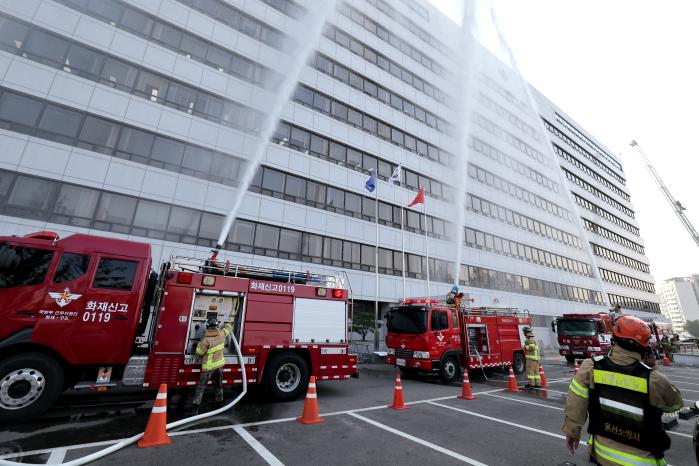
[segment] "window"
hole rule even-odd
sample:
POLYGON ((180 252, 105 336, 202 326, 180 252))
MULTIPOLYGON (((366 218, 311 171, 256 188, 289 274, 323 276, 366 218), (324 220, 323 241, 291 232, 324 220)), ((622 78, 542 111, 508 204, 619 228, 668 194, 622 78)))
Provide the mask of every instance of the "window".
POLYGON ((273 192, 284 193, 284 174, 277 171, 266 168, 264 168, 262 186, 262 188, 273 192))
POLYGON ((140 91, 139 94, 140 95, 155 102, 161 102, 164 100, 168 85, 168 80, 152 73, 142 71, 139 74, 137 82, 135 87, 136 91, 140 91))
POLYGON ((445 330, 449 329, 448 318, 447 311, 432 311, 431 320, 431 331, 438 331, 445 330))
MULTIPOLYGON (((160 22, 156 22, 155 26, 153 29, 152 38, 159 42, 160 42, 173 48, 179 48, 180 40, 181 42, 182 32, 181 31, 164 23, 160 22)), ((98 2, 90 2, 93 3, 100 3, 98 2)))
POLYGON ((29 55, 35 57, 43 58, 47 61, 53 63, 64 64, 69 43, 65 40, 61 39, 56 36, 35 29, 31 34, 24 50, 29 55))
POLYGON ((103 61, 102 55, 94 51, 78 45, 72 45, 69 50, 65 61, 66 71, 78 71, 89 76, 97 76, 103 61))
POLYGON ((34 127, 43 106, 40 101, 8 92, 4 92, 0 101, 0 119, 23 125, 30 127, 34 127))
POLYGON ((195 210, 183 207, 173 206, 170 213, 167 230, 168 234, 191 236, 193 237, 197 235, 197 230, 200 220, 201 213, 195 210))
POLYGON ((118 149, 129 154, 133 154, 143 156, 145 159, 149 157, 154 140, 155 139, 153 135, 134 128, 124 128, 121 134, 118 145, 118 149))
POLYGON ((5 46, 5 48, 12 52, 21 48, 29 30, 29 27, 7 18, 2 17, 0 20, 0 44, 5 46))
POLYGON ((235 220, 231 233, 229 237, 232 242, 237 245, 252 246, 255 235, 255 223, 241 220, 235 220))
POLYGON ((52 201, 56 185, 38 178, 23 176, 19 176, 9 197, 8 202, 10 206, 39 211, 46 209, 52 201))
POLYGON ((55 135, 73 138, 77 136, 82 120, 82 115, 77 112, 53 105, 48 105, 44 112, 39 125, 40 129, 51 133, 55 135))
MULTIPOLYGON (((149 201, 142 199, 138 201, 138 205, 133 222, 134 227, 158 231, 162 231, 164 225, 167 225, 170 208, 168 205, 157 202, 149 201)), ((154 235, 148 234, 148 236, 153 236, 160 237, 163 235, 154 235)))
POLYGON ((100 221, 130 225, 136 208, 136 199, 131 197, 105 192, 102 195, 95 219, 100 221))
POLYGON ((86 219, 92 219, 99 197, 99 192, 93 189, 76 186, 72 185, 64 184, 59 191, 54 209, 54 213, 80 217, 86 219))
POLYGON ((280 228, 262 224, 258 224, 256 229, 255 242, 255 247, 276 251, 278 247, 280 228))
POLYGON ((113 83, 117 85, 117 87, 131 90, 134 85, 137 75, 138 70, 134 67, 123 62, 110 58, 109 57, 106 61, 101 74, 102 78, 108 82, 106 83, 113 83))
POLYGON ((300 254, 301 250, 301 242, 302 236, 301 232, 286 229, 282 229, 280 234, 279 249, 280 251, 295 254, 300 254))
POLYGON ((17 247, 6 244, 0 244, 0 257, 3 259, 0 262, 0 288, 5 288, 36 285, 44 281, 53 257, 53 252, 40 249, 17 247))
POLYGON ((114 259, 103 258, 100 259, 92 286, 94 288, 104 288, 118 290, 131 290, 135 277, 138 262, 114 259))
POLYGON ((61 257, 59 264, 54 275, 53 282, 56 283, 62 283, 72 281, 84 275, 87 271, 89 264, 90 256, 72 253, 64 253, 61 257))

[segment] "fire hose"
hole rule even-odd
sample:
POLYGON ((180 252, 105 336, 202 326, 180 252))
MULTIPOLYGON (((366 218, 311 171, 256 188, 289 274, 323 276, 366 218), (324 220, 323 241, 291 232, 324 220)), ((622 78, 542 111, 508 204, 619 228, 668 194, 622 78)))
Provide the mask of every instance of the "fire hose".
MULTIPOLYGON (((200 414, 169 423, 165 426, 167 430, 217 415, 222 413, 230 409, 234 406, 244 397, 247 392, 247 381, 244 362, 241 350, 235 335, 231 334, 231 338, 236 351, 242 374, 242 378, 243 390, 237 397, 228 404, 216 410, 200 414)), ((106 456, 130 445, 136 442, 143 437, 144 433, 140 433, 131 437, 122 440, 106 448, 77 459, 62 463, 48 463, 47 466, 76 466, 83 465, 106 456)), ((26 464, 0 459, 0 466, 21 466, 26 464)))

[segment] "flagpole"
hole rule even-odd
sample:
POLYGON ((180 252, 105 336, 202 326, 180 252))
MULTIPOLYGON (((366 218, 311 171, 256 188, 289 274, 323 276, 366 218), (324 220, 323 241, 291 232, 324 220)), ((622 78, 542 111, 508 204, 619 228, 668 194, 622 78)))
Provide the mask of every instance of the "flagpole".
POLYGON ((404 225, 404 208, 401 202, 401 235, 402 269, 402 279, 403 291, 402 295, 404 301, 406 298, 406 279, 405 248, 404 225))
POLYGON ((426 203, 426 198, 423 203, 424 215, 425 240, 425 250, 427 262, 426 267, 427 265, 427 297, 430 298, 430 275, 429 258, 428 239, 427 226, 426 203))
POLYGON ((374 350, 379 351, 379 322, 380 318, 379 311, 379 215, 378 192, 379 188, 378 177, 375 184, 375 200, 376 232, 375 255, 375 311, 374 334, 374 350))

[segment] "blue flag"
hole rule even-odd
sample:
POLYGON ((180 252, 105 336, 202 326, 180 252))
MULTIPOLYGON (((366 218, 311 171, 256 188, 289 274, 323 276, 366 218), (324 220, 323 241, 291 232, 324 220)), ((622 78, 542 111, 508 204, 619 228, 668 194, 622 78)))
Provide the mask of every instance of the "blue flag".
POLYGON ((376 189, 377 181, 377 174, 375 170, 372 170, 372 172, 370 178, 366 181, 365 186, 365 187, 368 192, 372 192, 376 189))

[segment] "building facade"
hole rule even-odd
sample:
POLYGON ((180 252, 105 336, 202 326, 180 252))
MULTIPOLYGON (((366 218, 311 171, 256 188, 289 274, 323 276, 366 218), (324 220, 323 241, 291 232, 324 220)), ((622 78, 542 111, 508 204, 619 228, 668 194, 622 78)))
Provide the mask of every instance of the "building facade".
MULTIPOLYGON (((444 295, 455 281, 457 184, 466 180, 465 218, 459 283, 477 305, 512 306, 533 312, 536 327, 547 328, 551 317, 564 312, 601 311, 609 302, 648 317, 660 312, 621 162, 552 102, 532 89, 535 105, 516 74, 494 56, 477 47, 483 66, 474 74, 466 173, 455 173, 458 121, 452 93, 459 71, 454 55, 458 27, 425 1, 363 0, 338 3, 283 115, 223 249, 231 261, 289 269, 347 273, 357 312, 372 312, 375 295, 384 307, 406 296, 425 296, 428 271, 431 295, 444 295), (426 192, 425 207, 405 208, 422 187, 426 192), (376 193, 367 192, 364 185, 373 169, 378 175, 376 193), (400 183, 388 180, 400 164, 400 183), (379 237, 378 265, 375 261, 376 229, 379 237)), ((214 245, 234 197, 254 139, 264 122, 266 106, 283 74, 279 66, 301 38, 288 37, 306 12, 304 0, 1 0, 0 35, 0 234, 23 234, 37 230, 54 230, 64 235, 79 231, 152 242, 156 263, 174 254, 205 256, 214 245)))
POLYGON ((677 333, 683 333, 686 329, 686 320, 699 320, 699 275, 693 275, 688 277, 675 277, 663 281, 659 290, 660 304, 663 315, 670 319, 673 325, 673 330, 677 333))

